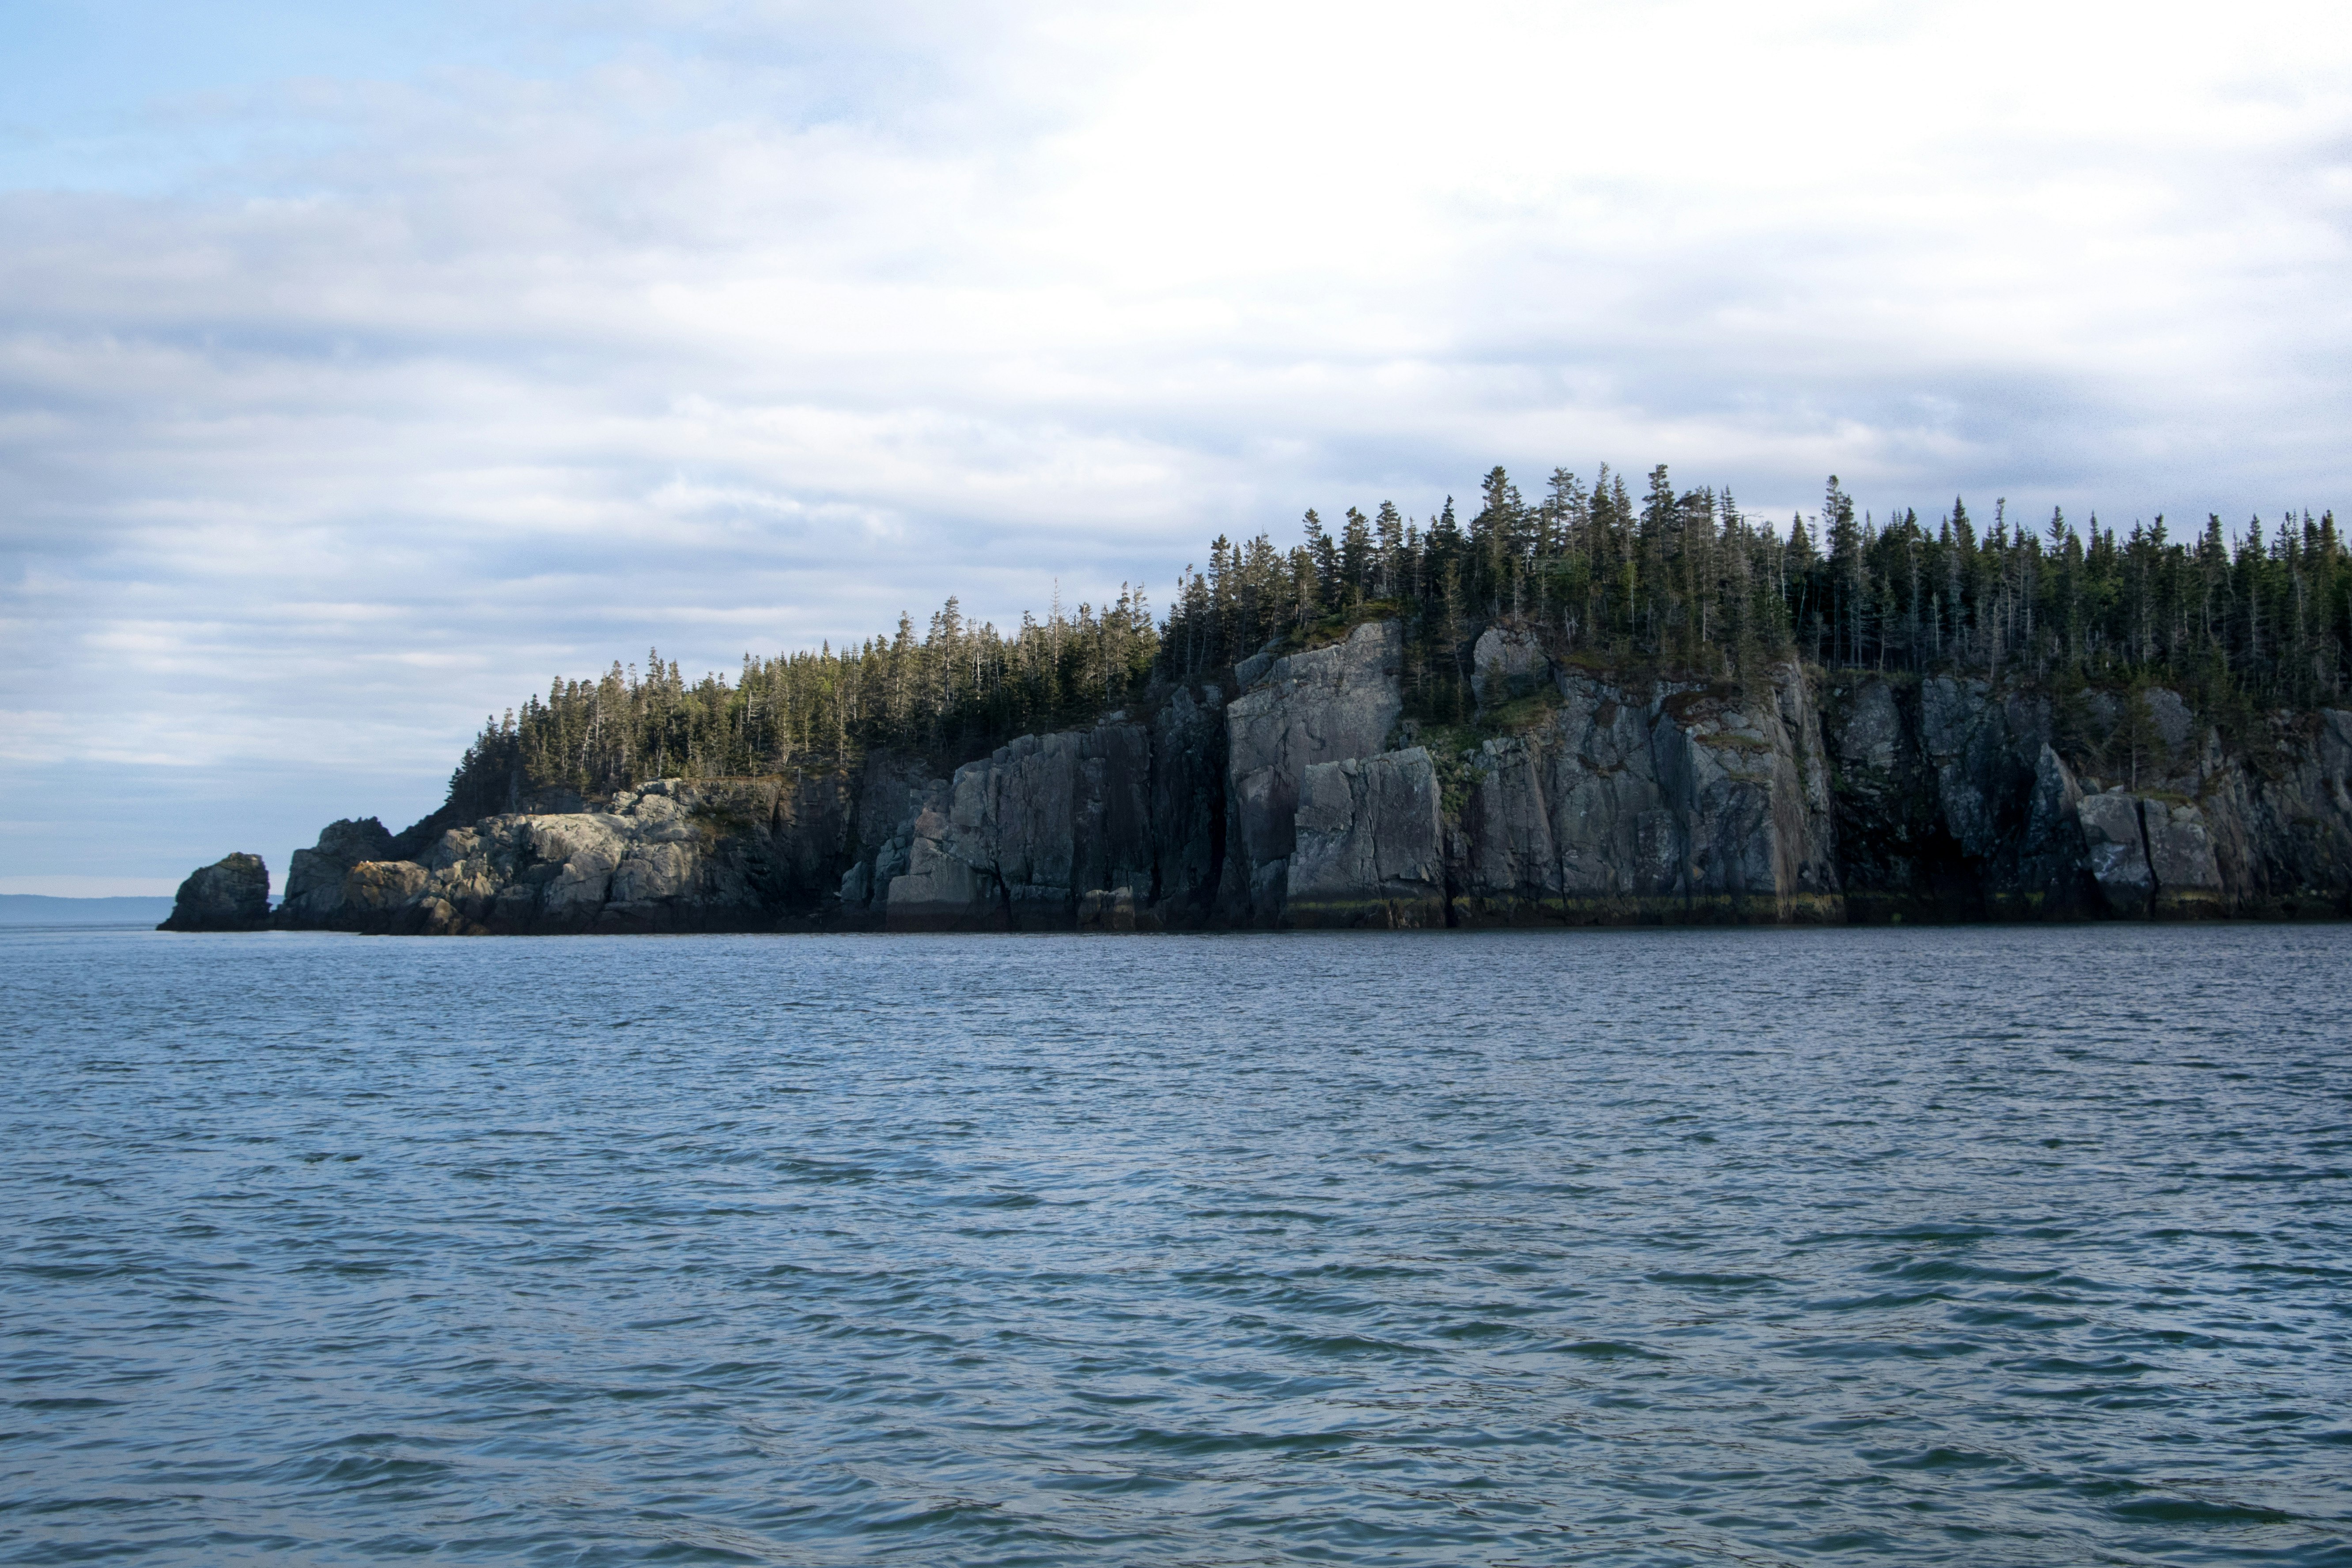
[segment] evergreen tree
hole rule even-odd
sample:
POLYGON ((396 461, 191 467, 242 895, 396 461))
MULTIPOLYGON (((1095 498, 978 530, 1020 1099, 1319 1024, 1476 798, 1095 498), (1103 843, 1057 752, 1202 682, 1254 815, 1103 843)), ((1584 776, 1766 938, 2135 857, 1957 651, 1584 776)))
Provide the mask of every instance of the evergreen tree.
POLYGON ((1589 488, 1566 468, 1553 468, 1541 503, 1530 509, 1502 467, 1487 472, 1470 529, 1457 523, 1453 500, 1423 524, 1384 501, 1370 515, 1351 505, 1336 542, 1309 510, 1299 544, 1213 539, 1205 573, 1184 568, 1162 622, 1136 586, 1123 584, 1114 604, 1064 611, 1057 590, 1044 619, 1025 615, 1010 633, 969 619, 952 596, 922 626, 902 615, 893 633, 848 647, 742 659, 735 672, 688 680, 679 664, 649 648, 642 669, 617 662, 590 679, 562 679, 483 728, 452 775, 451 805, 481 816, 553 785, 601 795, 657 776, 758 774, 846 766, 866 749, 895 746, 961 761, 1023 732, 1087 722, 1184 681, 1229 681, 1232 665, 1276 639, 1331 638, 1370 614, 1403 620, 1408 700, 1421 716, 1451 721, 1467 713, 1470 648, 1487 623, 1507 618, 1570 654, 1700 679, 1751 679, 1794 656, 1829 666, 1963 674, 2071 692, 2094 685, 2128 693, 2106 764, 2132 777, 2157 764, 2147 689, 2169 686, 2204 711, 2243 726, 2265 709, 2340 702, 2352 679, 2352 561, 2332 512, 2252 520, 2234 542, 2215 513, 2200 534, 2176 542, 2161 518, 2125 533, 2093 516, 2079 531, 2057 509, 2040 531, 2008 524, 2005 499, 1981 538, 1959 496, 1931 533, 1907 508, 1879 524, 1831 477, 1818 518, 1794 515, 1785 530, 1747 519, 1727 493, 1676 488, 1664 465, 1653 468, 1638 508, 1622 475, 1602 465, 1589 488))

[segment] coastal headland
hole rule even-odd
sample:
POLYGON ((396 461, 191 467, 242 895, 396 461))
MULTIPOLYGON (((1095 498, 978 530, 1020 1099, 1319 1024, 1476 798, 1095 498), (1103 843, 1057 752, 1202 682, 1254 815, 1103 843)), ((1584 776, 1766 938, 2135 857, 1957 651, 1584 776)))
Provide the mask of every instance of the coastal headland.
POLYGON ((918 752, 876 748, 846 763, 759 775, 655 779, 596 798, 510 776, 502 810, 450 807, 396 835, 372 818, 335 822, 293 858, 279 907, 268 910, 258 860, 236 855, 190 878, 167 929, 320 929, 383 933, 466 934, 845 929, 900 931, 1350 928, 2330 917, 2352 910, 2352 710, 2273 710, 2238 745, 2168 688, 2066 692, 1989 678, 1829 669, 1788 658, 1738 681, 1615 671, 1556 649, 1538 627, 1489 624, 1471 648, 1472 710, 1447 726, 1408 716, 1404 625, 1373 616, 1318 647, 1271 645, 1200 681, 1160 681, 1089 724, 1024 734, 949 770, 918 752))

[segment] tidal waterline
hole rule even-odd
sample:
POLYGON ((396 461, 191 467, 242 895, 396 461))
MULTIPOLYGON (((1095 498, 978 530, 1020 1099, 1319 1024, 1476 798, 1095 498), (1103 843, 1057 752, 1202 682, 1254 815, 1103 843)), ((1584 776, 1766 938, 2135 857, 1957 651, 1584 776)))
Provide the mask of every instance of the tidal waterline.
POLYGON ((1100 938, 827 937, 445 941, 47 931, 0 933, 10 1024, 1 1119, 1 1556, 9 1561, 1101 1563, 2352 1562, 2352 927, 2301 926, 1100 938))

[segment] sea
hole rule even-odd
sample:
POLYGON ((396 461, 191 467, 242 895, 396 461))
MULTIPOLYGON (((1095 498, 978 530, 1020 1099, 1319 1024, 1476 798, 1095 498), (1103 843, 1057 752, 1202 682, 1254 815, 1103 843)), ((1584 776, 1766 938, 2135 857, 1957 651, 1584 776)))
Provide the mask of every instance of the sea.
POLYGON ((0 1561, 15 1563, 1790 1564, 2352 1563, 2352 925, 1053 937, 792 936, 443 940, 21 928, 0 932, 0 1561))

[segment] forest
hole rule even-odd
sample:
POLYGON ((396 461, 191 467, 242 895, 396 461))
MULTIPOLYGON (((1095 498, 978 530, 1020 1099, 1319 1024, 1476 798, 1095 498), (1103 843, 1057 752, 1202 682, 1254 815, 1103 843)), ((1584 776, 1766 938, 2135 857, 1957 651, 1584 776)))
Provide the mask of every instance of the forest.
POLYGON ((1601 667, 1743 683, 1792 656, 1830 669, 1954 671, 2069 691, 2166 684, 2224 723, 2248 725, 2261 710, 2337 702, 2352 672, 2352 568, 2332 513, 2252 520, 2233 536, 2217 514, 2179 537, 2161 516, 2125 531, 2053 514, 2032 526, 1996 500, 1989 528, 1958 498, 1937 518, 1862 515, 1832 475, 1819 512, 1779 525, 1743 514, 1728 492, 1676 489, 1662 464, 1639 495, 1603 465, 1590 484, 1561 468, 1530 502, 1500 466, 1488 472, 1466 524, 1450 500, 1434 518, 1410 521, 1389 502, 1329 523, 1309 510, 1297 543, 1214 539, 1203 570, 1184 569, 1164 622, 1133 585, 1110 605, 1027 616, 1010 632, 966 618, 953 597, 919 632, 911 617, 857 646, 745 658, 733 679, 710 673, 689 684, 675 660, 552 682, 547 696, 486 725, 452 778, 451 807, 480 816, 503 809, 512 789, 557 785, 599 795, 650 777, 740 775, 852 762, 867 747, 908 747, 959 762, 1023 732, 1087 722, 1182 682, 1210 680, 1269 643, 1312 644, 1374 614, 1398 616, 1407 628, 1407 711, 1443 723, 1468 714, 1471 644, 1497 619, 1534 627, 1560 657, 1601 667))

